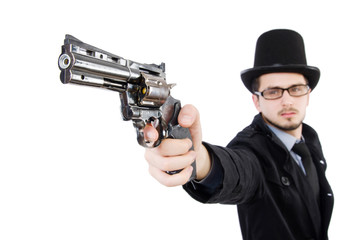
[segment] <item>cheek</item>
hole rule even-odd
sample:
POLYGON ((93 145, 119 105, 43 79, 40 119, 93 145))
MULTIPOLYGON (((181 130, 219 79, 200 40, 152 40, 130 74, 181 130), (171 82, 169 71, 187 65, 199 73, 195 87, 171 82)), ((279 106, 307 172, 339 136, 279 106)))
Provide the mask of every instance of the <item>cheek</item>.
POLYGON ((300 111, 305 111, 309 104, 309 98, 306 98, 302 101, 301 101, 297 104, 296 105, 300 111))
POLYGON ((268 115, 272 112, 276 112, 277 108, 277 106, 275 105, 277 105, 275 101, 268 101, 270 102, 261 101, 260 104, 260 110, 263 114, 267 115, 268 113, 268 115))

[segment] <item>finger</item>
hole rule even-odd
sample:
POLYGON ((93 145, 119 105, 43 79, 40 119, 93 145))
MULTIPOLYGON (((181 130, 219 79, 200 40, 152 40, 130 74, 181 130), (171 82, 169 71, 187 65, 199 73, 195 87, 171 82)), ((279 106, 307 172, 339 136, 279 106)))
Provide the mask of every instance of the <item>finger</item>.
POLYGON ((178 120, 181 126, 187 128, 191 127, 195 122, 197 119, 198 121, 198 116, 199 114, 197 109, 192 105, 185 105, 181 110, 178 117, 178 120))
POLYGON ((164 139, 158 147, 153 149, 156 153, 161 155, 164 156, 175 156, 184 154, 188 152, 192 146, 192 142, 190 139, 186 138, 187 139, 164 139))
POLYGON ((193 169, 192 165, 184 169, 180 172, 176 174, 172 175, 170 175, 150 165, 149 170, 151 176, 152 176, 158 181, 162 184, 168 187, 171 187, 183 185, 190 179, 193 169))
POLYGON ((157 131, 152 125, 148 124, 149 125, 146 125, 143 131, 144 133, 145 140, 149 142, 153 142, 157 141, 158 137, 158 133, 157 131))
POLYGON ((195 150, 198 150, 201 144, 202 138, 202 134, 200 120, 200 115, 197 109, 192 105, 185 105, 181 110, 179 114, 178 119, 180 125, 185 128, 189 128, 195 150))
POLYGON ((173 171, 183 169, 191 165, 195 160, 196 156, 196 152, 192 151, 190 151, 185 154, 179 156, 165 157, 158 155, 155 151, 151 151, 146 152, 145 157, 149 164, 163 171, 173 171))

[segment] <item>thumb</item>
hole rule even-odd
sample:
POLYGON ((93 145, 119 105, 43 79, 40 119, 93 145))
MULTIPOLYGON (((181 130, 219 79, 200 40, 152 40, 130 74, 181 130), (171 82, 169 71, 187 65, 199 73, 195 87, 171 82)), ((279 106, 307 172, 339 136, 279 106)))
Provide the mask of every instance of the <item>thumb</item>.
POLYGON ((200 120, 200 116, 198 110, 192 105, 185 105, 180 111, 178 118, 178 121, 181 126, 185 128, 189 128, 195 150, 197 151, 201 145, 202 137, 201 125, 200 120))

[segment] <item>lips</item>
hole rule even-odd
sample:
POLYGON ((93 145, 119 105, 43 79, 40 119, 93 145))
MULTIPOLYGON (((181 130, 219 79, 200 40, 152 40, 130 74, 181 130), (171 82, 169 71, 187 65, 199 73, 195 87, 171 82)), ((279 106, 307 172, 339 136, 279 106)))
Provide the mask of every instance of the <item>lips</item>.
POLYGON ((298 111, 295 109, 289 109, 287 110, 283 110, 279 112, 281 113, 279 113, 282 117, 289 118, 294 117, 297 113, 298 111))
POLYGON ((292 112, 289 112, 281 114, 281 116, 288 118, 292 117, 297 113, 292 112))

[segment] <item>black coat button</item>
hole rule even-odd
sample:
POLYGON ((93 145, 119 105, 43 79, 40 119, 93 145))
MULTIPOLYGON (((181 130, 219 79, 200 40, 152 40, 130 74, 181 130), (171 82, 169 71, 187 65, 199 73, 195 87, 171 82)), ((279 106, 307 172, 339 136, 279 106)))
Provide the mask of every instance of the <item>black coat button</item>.
POLYGON ((285 186, 289 186, 290 184, 289 178, 284 176, 282 176, 281 179, 282 184, 285 186))

